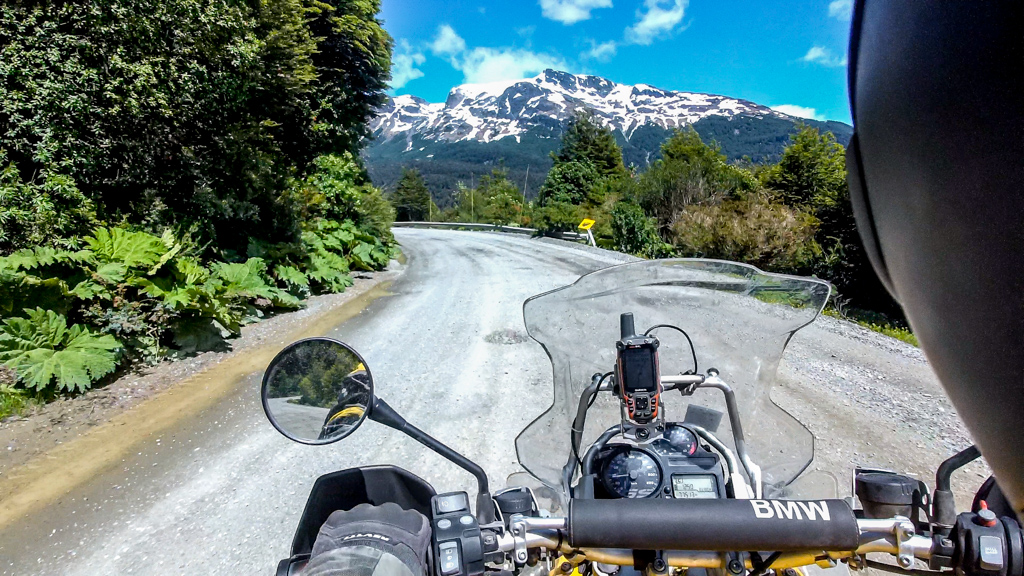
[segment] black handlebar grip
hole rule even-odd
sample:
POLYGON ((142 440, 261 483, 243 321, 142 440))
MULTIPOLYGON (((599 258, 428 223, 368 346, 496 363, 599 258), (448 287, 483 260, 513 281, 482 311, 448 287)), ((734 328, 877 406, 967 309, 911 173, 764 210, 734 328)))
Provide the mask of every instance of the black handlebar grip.
POLYGON ((854 513, 844 500, 817 500, 813 501, 775 500, 638 499, 596 500, 573 499, 570 504, 569 519, 569 542, 575 548, 620 548, 646 550, 763 551, 853 551, 859 546, 859 531, 854 513))

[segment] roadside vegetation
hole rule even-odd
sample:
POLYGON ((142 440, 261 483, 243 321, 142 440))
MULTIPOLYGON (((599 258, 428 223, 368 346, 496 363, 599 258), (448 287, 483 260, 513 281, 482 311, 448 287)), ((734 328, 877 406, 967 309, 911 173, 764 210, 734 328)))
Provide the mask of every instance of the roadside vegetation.
POLYGON ((675 131, 661 146, 661 157, 644 170, 624 166, 622 153, 611 132, 583 110, 568 122, 559 150, 552 154, 553 164, 535 200, 527 201, 501 167, 472 184, 460 183, 452 205, 438 211, 424 181, 415 170, 406 169, 394 195, 409 207, 399 220, 424 220, 428 212, 435 221, 490 223, 534 227, 547 234, 574 230, 585 217, 597 221, 592 230, 598 245, 646 258, 675 257, 716 258, 749 263, 768 271, 818 277, 830 281, 835 289, 829 312, 907 342, 916 343, 898 307, 878 281, 859 242, 846 183, 845 148, 829 133, 804 125, 792 137, 777 163, 728 162, 715 143, 704 142, 692 127, 675 131))
POLYGON ((58 4, 31 1, 0 5, 0 182, 0 418, 64 394, 81 392, 131 366, 228 346, 241 327, 277 311, 298 308, 312 294, 339 292, 352 284, 351 272, 381 270, 397 252, 390 230, 395 210, 368 178, 358 153, 374 108, 384 101, 392 43, 377 17, 379 0, 268 0, 258 3, 197 3, 192 0, 74 0, 58 4))

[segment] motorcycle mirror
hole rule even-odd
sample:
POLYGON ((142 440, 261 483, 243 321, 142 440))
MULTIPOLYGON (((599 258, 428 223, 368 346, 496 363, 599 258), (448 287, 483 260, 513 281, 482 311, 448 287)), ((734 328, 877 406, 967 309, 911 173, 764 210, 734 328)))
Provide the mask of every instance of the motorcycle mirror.
POLYGON ((373 383, 371 374, 362 357, 351 347, 339 341, 327 338, 318 337, 299 341, 289 345, 274 358, 264 374, 262 385, 262 404, 267 417, 276 429, 291 440, 305 444, 317 445, 335 442, 348 436, 365 420, 373 401, 373 383))

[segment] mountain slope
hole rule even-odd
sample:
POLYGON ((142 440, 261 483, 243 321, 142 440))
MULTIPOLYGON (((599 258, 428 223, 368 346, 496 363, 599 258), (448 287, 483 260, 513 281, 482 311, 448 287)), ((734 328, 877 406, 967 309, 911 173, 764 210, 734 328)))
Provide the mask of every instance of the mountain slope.
POLYGON ((444 103, 431 103, 411 95, 397 96, 382 107, 370 126, 374 137, 363 153, 371 176, 377 184, 390 188, 397 180, 403 166, 414 166, 420 170, 442 205, 458 180, 468 182, 502 164, 521 187, 526 182, 529 197, 535 194, 551 164, 550 152, 557 149, 564 125, 577 109, 587 109, 602 123, 610 127, 622 147, 626 163, 642 169, 659 156, 660 145, 674 130, 691 124, 706 141, 715 140, 732 161, 748 155, 755 163, 776 159, 800 121, 834 132, 841 143, 846 143, 853 129, 843 123, 810 121, 790 116, 752 102, 718 95, 664 90, 642 84, 634 86, 615 83, 599 77, 546 70, 535 78, 511 82, 461 85, 452 89, 444 103))

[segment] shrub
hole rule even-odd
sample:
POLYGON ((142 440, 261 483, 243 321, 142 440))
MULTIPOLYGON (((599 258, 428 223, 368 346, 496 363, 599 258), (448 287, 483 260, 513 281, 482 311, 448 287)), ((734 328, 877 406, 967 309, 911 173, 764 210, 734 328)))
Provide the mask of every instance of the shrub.
POLYGON ((56 247, 68 247, 74 245, 73 237, 85 232, 96 224, 94 204, 80 192, 71 178, 58 172, 51 165, 44 168, 37 180, 27 183, 22 181, 16 165, 6 162, 6 153, 0 149, 0 254, 36 245, 56 247))
POLYGON ((612 211, 612 224, 614 249, 645 258, 657 258, 667 256, 671 251, 671 247, 664 242, 658 233, 656 223, 648 217, 638 205, 625 201, 621 201, 615 205, 612 211))
POLYGON ((580 206, 565 202, 553 201, 541 206, 534 206, 531 216, 531 225, 537 229, 546 232, 559 232, 574 231, 582 219, 580 206))
POLYGON ((573 204, 578 205, 590 199, 595 185, 600 177, 596 167, 588 159, 563 162, 555 164, 549 172, 539 192, 537 203, 542 207, 555 203, 573 204))
POLYGON ((676 248, 680 255, 731 260, 749 263, 766 270, 795 273, 805 270, 820 250, 814 241, 815 219, 806 213, 772 201, 764 193, 749 195, 746 199, 728 201, 709 206, 690 206, 672 225, 672 234, 676 248))
POLYGON ((662 157, 637 179, 632 194, 647 213, 657 220, 660 231, 667 235, 670 227, 690 205, 711 205, 726 199, 741 197, 755 186, 756 182, 748 171, 728 164, 716 145, 706 145, 691 127, 685 130, 676 131, 661 147, 662 157))

